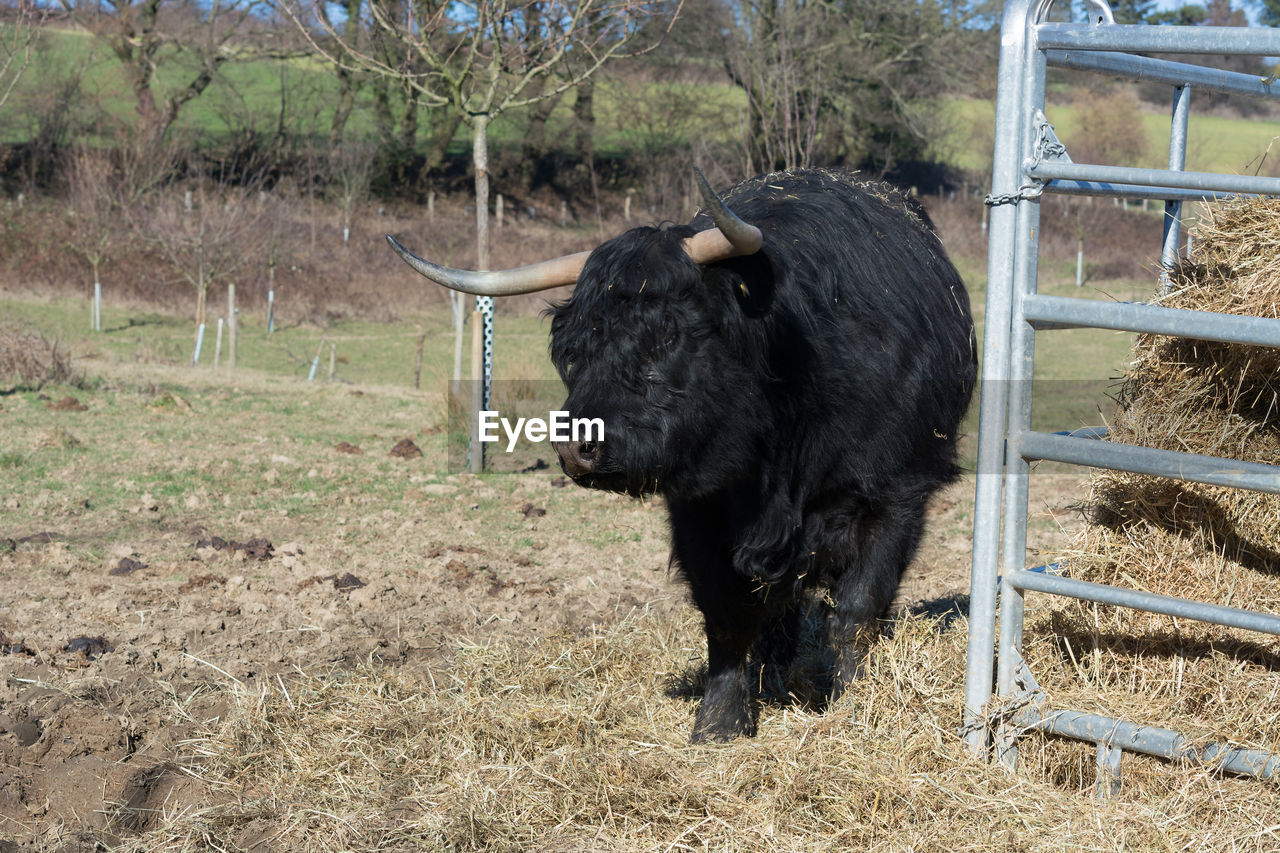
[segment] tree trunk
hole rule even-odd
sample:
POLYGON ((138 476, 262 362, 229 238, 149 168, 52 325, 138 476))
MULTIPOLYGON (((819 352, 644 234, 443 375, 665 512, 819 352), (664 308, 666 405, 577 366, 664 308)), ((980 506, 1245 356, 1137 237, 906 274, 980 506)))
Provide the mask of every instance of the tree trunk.
POLYGON ((490 267, 490 240, 488 204, 490 191, 489 184, 487 140, 488 116, 477 116, 474 120, 473 155, 477 245, 477 269, 487 271, 490 267))
POLYGON ((336 71, 337 76, 339 93, 338 100, 333 117, 329 137, 329 145, 331 150, 338 148, 342 142, 347 121, 354 107, 356 88, 353 74, 349 71, 340 67, 336 71))
MULTIPOLYGON (((490 268, 489 184, 487 138, 488 116, 476 116, 474 126, 473 155, 475 175, 477 249, 477 269, 486 270, 490 268)), ((476 299, 476 312, 480 317, 482 339, 479 400, 474 417, 479 418, 479 409, 487 409, 490 404, 492 373, 492 351, 490 345, 493 339, 493 297, 481 296, 476 299)), ((473 471, 483 470, 485 444, 474 441, 472 449, 473 471)))
MULTIPOLYGON (((339 92, 338 103, 333 117, 329 139, 330 149, 336 148, 341 144, 345 130, 346 123, 353 109, 358 86, 353 72, 338 65, 336 69, 339 92)), ((360 11, 363 0, 345 0, 345 21, 343 31, 343 40, 353 44, 357 43, 360 29, 359 24, 360 11)))
POLYGON ((575 121, 574 136, 575 155, 581 163, 590 164, 594 157, 594 134, 595 126, 594 103, 594 78, 588 78, 578 86, 574 108, 574 117, 575 121))

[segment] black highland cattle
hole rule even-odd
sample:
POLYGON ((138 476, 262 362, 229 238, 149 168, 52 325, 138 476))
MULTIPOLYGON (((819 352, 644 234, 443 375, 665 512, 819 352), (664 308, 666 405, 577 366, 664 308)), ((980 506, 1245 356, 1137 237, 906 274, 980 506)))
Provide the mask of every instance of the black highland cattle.
POLYGON ((686 225, 635 228, 587 253, 501 273, 470 273, 436 266, 391 243, 413 268, 454 289, 503 295, 577 282, 571 297, 551 309, 551 356, 569 391, 564 408, 573 416, 603 419, 605 441, 558 444, 563 469, 580 485, 638 495, 660 493, 669 507, 673 557, 706 621, 708 680, 693 728, 693 740, 725 740, 755 733, 753 687, 767 678, 777 684, 796 655, 805 590, 822 587, 828 593, 827 640, 834 652, 833 693, 856 677, 864 652, 918 545, 929 495, 956 476, 957 432, 975 384, 976 349, 967 293, 923 212, 892 190, 837 171, 815 170, 766 175, 740 183, 718 197, 699 176, 707 209, 686 225))

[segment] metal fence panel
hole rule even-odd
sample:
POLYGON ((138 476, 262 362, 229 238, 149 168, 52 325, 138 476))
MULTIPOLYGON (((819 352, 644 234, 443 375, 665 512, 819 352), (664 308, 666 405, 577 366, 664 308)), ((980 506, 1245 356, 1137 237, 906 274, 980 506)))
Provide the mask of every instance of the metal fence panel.
POLYGON ((1280 95, 1273 81, 1201 66, 1131 55, 1135 52, 1280 56, 1280 30, 1250 28, 1116 25, 1102 0, 1085 0, 1089 23, 1046 23, 1053 0, 1010 0, 1002 21, 989 234, 987 286, 963 734, 969 749, 983 756, 991 746, 1009 767, 1016 763, 1016 738, 1025 731, 1037 730, 1098 743, 1099 796, 1117 790, 1121 748, 1207 763, 1231 772, 1270 778, 1280 775, 1280 756, 1221 745, 1193 746, 1179 733, 1072 711, 1050 711, 1020 655, 1026 591, 1067 596, 1279 634, 1280 617, 1025 570, 1029 459, 1045 459, 1280 493, 1280 468, 1030 430, 1036 333, 1047 329, 1086 326, 1280 347, 1280 321, 1138 305, 1037 295, 1040 198, 1044 192, 1167 199, 1161 251, 1161 286, 1177 259, 1181 201, 1230 193, 1280 194, 1280 179, 1184 171, 1190 91, 1195 88, 1270 99, 1280 95), (1152 169, 1072 163, 1044 116, 1046 67, 1051 64, 1173 85, 1169 169, 1152 169), (1011 718, 1000 716, 1005 707, 1023 708, 1011 718))

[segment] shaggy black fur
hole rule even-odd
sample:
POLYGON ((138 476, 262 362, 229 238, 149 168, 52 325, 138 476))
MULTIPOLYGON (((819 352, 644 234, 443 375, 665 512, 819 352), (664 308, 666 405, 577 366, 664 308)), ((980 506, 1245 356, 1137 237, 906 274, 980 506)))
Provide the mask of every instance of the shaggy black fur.
POLYGON ((752 689, 761 666, 785 671, 795 654, 800 593, 815 584, 827 588, 832 606, 827 635, 836 653, 836 691, 856 676, 867 635, 887 608, 920 538, 926 501, 934 490, 954 478, 957 431, 976 381, 975 343, 967 293, 924 215, 887 189, 837 172, 807 171, 757 177, 727 190, 725 200, 737 215, 763 230, 764 247, 754 255, 700 267, 682 250, 682 239, 712 225, 704 213, 687 226, 635 229, 598 247, 590 256, 571 298, 552 309, 551 353, 569 392, 565 407, 573 417, 603 418, 606 433, 592 472, 576 479, 585 486, 635 494, 660 493, 669 503, 674 562, 679 566, 705 619, 709 662, 708 685, 694 725, 693 740, 722 740, 754 732, 752 689))

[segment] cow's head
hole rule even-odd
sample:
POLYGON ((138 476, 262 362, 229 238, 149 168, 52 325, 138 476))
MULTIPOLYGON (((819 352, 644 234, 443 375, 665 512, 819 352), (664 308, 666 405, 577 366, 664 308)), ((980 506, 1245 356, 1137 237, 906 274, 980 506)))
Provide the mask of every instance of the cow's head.
POLYGON ((690 226, 635 228, 593 250, 511 270, 478 273, 442 267, 417 257, 388 235, 392 248, 416 271, 444 286, 467 293, 496 296, 531 292, 576 283, 570 298, 551 308, 551 356, 569 392, 564 407, 573 418, 600 418, 604 424, 604 442, 568 441, 555 445, 564 471, 580 485, 639 495, 659 491, 692 495, 712 482, 723 482, 734 460, 754 449, 743 447, 746 424, 758 409, 751 369, 742 356, 743 340, 729 340, 726 312, 738 312, 737 302, 748 294, 739 277, 735 293, 727 275, 709 275, 707 265, 757 253, 763 241, 760 230, 735 216, 698 172, 697 178, 706 209, 716 227, 699 231, 690 226))

